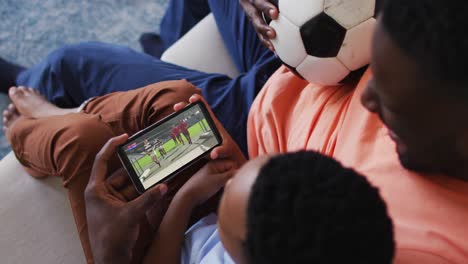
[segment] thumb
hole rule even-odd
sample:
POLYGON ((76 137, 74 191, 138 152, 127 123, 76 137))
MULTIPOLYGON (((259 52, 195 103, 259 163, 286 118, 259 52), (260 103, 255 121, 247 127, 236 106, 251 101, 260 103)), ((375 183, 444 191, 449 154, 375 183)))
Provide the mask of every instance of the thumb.
POLYGON ((163 184, 154 187, 149 190, 128 204, 128 209, 130 214, 134 217, 139 218, 145 216, 147 211, 151 209, 154 204, 159 202, 166 193, 167 191, 167 186, 163 184))
POLYGON ((216 180, 215 184, 217 189, 218 187, 218 190, 225 186, 225 185, 229 179, 231 179, 234 174, 234 172, 237 170, 231 169, 230 170, 220 173, 216 176, 216 180))

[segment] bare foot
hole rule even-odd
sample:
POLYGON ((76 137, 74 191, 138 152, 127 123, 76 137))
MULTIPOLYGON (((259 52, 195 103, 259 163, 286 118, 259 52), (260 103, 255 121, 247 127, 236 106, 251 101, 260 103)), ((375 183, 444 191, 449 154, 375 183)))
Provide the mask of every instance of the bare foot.
POLYGON ((14 105, 20 115, 24 115, 26 117, 35 118, 39 118, 66 114, 70 113, 74 113, 77 111, 76 108, 72 109, 68 109, 60 108, 54 105, 49 102, 41 95, 35 90, 31 88, 27 88, 23 86, 17 87, 11 87, 9 90, 9 96, 13 102, 14 105))
POLYGON ((6 110, 3 111, 3 131, 8 142, 9 143, 11 144, 11 136, 10 131, 11 133, 11 128, 16 121, 17 121, 20 116, 20 115, 16 108, 13 104, 9 104, 9 105, 6 110))

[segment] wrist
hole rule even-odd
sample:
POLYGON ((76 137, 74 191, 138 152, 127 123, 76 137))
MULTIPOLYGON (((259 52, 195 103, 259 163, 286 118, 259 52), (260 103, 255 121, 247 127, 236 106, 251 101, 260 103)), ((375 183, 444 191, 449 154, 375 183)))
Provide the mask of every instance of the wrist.
POLYGON ((177 204, 179 206, 177 207, 182 207, 188 210, 193 210, 198 204, 197 199, 195 194, 189 190, 185 188, 181 188, 176 194, 174 197, 172 202, 177 204))

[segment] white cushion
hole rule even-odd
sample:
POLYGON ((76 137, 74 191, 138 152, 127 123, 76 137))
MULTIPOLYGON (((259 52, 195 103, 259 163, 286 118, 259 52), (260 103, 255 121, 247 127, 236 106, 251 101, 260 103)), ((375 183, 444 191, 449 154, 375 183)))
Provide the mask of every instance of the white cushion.
POLYGON ((210 73, 221 73, 233 78, 238 76, 239 72, 235 66, 226 48, 219 32, 213 15, 211 13, 201 21, 175 43, 162 55, 161 59, 184 67, 210 73))

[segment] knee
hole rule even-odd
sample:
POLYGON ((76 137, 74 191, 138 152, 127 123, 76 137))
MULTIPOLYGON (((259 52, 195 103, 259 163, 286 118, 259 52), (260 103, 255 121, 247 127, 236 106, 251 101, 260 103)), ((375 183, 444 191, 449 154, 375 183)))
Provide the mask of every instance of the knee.
POLYGON ((54 148, 53 152, 55 163, 57 173, 67 182, 76 175, 84 171, 90 171, 92 167, 95 157, 100 150, 104 145, 113 135, 112 129, 97 116, 91 115, 76 115, 64 124, 63 128, 56 134, 54 141, 54 148))
POLYGON ((150 122, 154 122, 167 115, 173 112, 173 108, 174 104, 181 102, 188 102, 188 99, 194 94, 201 94, 201 90, 197 88, 189 82, 184 80, 180 81, 170 81, 159 83, 145 87, 147 101, 142 105, 145 105, 143 117, 150 122))
POLYGON ((192 84, 184 80, 179 80, 175 81, 168 81, 155 84, 161 87, 159 89, 155 89, 149 88, 155 91, 151 96, 153 102, 160 101, 155 99, 160 99, 164 97, 163 101, 172 106, 173 104, 184 101, 187 102, 190 97, 194 94, 201 94, 201 90, 197 88, 192 84))
MULTIPOLYGON (((81 61, 86 54, 99 54, 99 50, 104 48, 101 43, 95 42, 84 42, 76 44, 65 45, 57 49, 51 53, 47 56, 46 61, 52 69, 58 69, 66 65, 75 65, 79 61, 81 61)), ((89 57, 92 58, 92 56, 89 57)))

